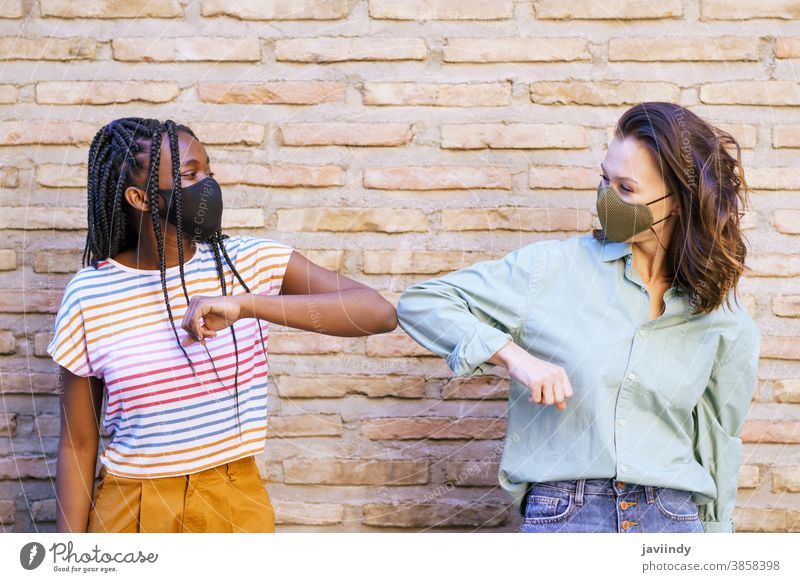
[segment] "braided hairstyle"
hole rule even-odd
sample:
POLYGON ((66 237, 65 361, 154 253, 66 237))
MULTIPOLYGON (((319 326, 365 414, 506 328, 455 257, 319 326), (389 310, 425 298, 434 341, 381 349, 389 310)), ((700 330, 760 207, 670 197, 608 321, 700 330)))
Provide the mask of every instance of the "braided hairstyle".
MULTIPOLYGON (((141 177, 146 167, 144 161, 149 153, 149 170, 146 183, 151 218, 158 248, 162 290, 174 336, 192 371, 193 376, 197 377, 196 369, 179 339, 175 325, 166 284, 164 242, 159 213, 158 179, 162 137, 167 131, 172 163, 173 186, 172 199, 176 208, 177 236, 180 276, 183 293, 188 307, 189 299, 184 276, 184 261, 182 227, 182 194, 177 131, 182 131, 197 139, 191 129, 169 120, 163 123, 155 119, 128 117, 114 120, 99 130, 91 143, 88 160, 88 196, 87 237, 82 262, 84 267, 90 264, 97 270, 99 262, 136 246, 139 236, 132 217, 123 206, 123 196, 127 187, 142 182, 141 177)), ((251 291, 231 262, 224 241, 230 237, 218 230, 209 240, 214 253, 216 268, 223 296, 228 295, 222 260, 223 257, 246 292, 251 291)), ((235 356, 235 393, 237 421, 240 438, 242 434, 239 419, 238 388, 239 364, 238 345, 235 330, 231 325, 235 356)), ((266 362, 267 357, 260 322, 256 321, 266 362)), ((208 348, 204 345, 218 379, 222 382, 208 348)))

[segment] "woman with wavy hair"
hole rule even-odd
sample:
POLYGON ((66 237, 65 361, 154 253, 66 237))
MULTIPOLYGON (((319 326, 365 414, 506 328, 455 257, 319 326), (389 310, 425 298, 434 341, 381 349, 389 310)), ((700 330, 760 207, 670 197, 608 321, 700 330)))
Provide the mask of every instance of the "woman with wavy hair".
POLYGON ((389 332, 397 326, 395 308, 374 290, 309 261, 289 245, 264 237, 222 234, 223 196, 205 149, 190 128, 168 121, 125 117, 111 122, 96 134, 88 154, 88 227, 83 267, 67 284, 56 320, 54 337, 46 350, 60 366, 61 430, 57 468, 57 529, 61 532, 274 532, 274 511, 253 456, 266 449, 269 322, 336 336, 358 336, 389 332), (100 482, 93 492, 101 423, 112 437, 100 456, 100 482), (101 420, 103 396, 108 400, 101 420))
POLYGON ((443 357, 455 375, 481 375, 494 365, 504 366, 510 377, 508 426, 498 477, 523 519, 522 532, 732 532, 741 452, 741 430, 756 384, 761 331, 738 299, 736 289, 747 256, 739 221, 748 200, 739 146, 734 138, 679 105, 651 101, 631 108, 620 117, 601 166, 596 208, 602 228, 566 239, 533 242, 496 260, 483 261, 444 276, 411 285, 400 297, 397 310, 400 326, 421 345, 443 357))

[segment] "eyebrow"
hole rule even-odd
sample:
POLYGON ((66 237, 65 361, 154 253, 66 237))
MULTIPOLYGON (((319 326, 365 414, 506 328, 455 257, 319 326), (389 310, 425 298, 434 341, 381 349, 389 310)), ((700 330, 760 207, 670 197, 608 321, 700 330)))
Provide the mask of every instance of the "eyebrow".
MULTIPOLYGON (((193 163, 197 165, 198 161, 194 159, 188 159, 190 160, 185 160, 182 165, 183 166, 187 166, 193 163)), ((210 159, 207 155, 206 162, 207 164, 210 163, 210 159)))
MULTIPOLYGON (((619 179, 622 180, 629 180, 633 182, 634 183, 638 184, 640 183, 636 180, 630 177, 620 176, 619 179)), ((601 162, 600 166, 604 173, 608 174, 608 173, 601 162)))

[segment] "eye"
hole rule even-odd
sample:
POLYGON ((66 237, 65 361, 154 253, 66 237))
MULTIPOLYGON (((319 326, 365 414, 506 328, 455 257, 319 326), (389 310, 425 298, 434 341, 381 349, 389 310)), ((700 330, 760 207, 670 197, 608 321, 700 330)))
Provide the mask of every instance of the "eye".
POLYGON ((634 191, 626 186, 627 185, 622 184, 621 186, 621 190, 628 192, 632 192, 634 191))

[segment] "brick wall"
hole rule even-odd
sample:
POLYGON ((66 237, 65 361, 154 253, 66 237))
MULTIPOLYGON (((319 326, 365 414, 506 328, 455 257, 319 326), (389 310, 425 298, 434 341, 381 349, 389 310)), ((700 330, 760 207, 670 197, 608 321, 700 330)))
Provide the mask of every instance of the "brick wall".
MULTIPOLYGON (((755 191, 746 223, 751 252, 742 291, 764 334, 759 386, 747 423, 736 520, 738 531, 800 531, 800 176, 797 171, 800 156, 800 3, 796 0, 665 0, 660 2, 563 0, 280 0, 268 2, 137 0, 115 3, 56 0, 0 0, 0 188, 2 193, 0 269, 0 352, 2 359, 0 426, 0 522, 4 531, 54 531, 54 480, 59 425, 54 367, 45 351, 64 286, 79 266, 85 238, 85 176, 88 145, 98 127, 124 114, 174 120, 191 125, 206 145, 226 194, 226 231, 269 236, 293 245, 314 261, 377 288, 392 302, 407 285, 538 240, 569 237, 598 225, 593 211, 599 165, 614 122, 627 107, 642 100, 674 100, 734 133, 744 148, 746 176, 755 191)), ((277 511, 279 530, 392 531, 475 529, 510 532, 520 525, 495 481, 505 424, 507 385, 500 376, 453 379, 443 360, 427 354, 400 331, 370 338, 338 338, 274 327, 271 342, 271 435, 260 465, 277 511)))

